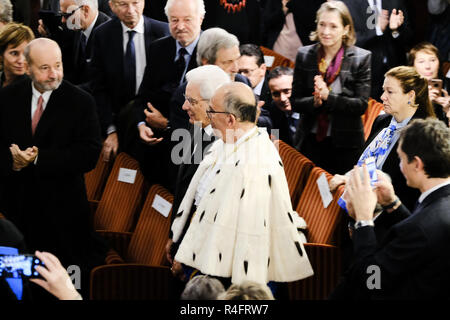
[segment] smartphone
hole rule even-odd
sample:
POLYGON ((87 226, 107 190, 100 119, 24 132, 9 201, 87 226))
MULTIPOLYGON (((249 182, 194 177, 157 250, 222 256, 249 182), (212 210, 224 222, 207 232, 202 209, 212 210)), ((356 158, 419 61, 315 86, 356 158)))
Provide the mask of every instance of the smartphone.
POLYGON ((33 255, 0 255, 0 278, 38 278, 42 276, 35 270, 36 266, 44 266, 44 263, 40 259, 33 255))
POLYGON ((437 89, 440 95, 443 87, 443 81, 440 79, 431 79, 430 81, 429 79, 429 84, 433 89, 437 89))
MULTIPOLYGON (((365 160, 365 163, 369 173, 371 186, 374 187, 374 183, 378 181, 377 174, 377 170, 376 166, 375 159, 374 157, 370 157, 365 160)), ((363 174, 362 170, 361 169, 361 174, 363 174)))

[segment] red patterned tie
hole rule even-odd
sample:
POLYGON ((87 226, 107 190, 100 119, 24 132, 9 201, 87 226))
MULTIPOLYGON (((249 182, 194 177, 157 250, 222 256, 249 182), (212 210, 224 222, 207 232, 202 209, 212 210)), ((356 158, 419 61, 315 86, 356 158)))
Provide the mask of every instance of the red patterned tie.
POLYGON ((42 95, 38 98, 37 108, 32 118, 32 134, 34 135, 37 125, 42 115, 43 111, 43 99, 42 95))

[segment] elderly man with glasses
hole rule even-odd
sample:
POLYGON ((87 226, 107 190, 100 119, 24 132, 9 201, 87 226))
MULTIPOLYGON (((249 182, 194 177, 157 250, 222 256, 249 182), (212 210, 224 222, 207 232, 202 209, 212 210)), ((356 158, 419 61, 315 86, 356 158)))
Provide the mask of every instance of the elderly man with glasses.
POLYGON ((178 242, 183 230, 187 224, 190 213, 194 212, 186 233, 175 256, 175 260, 184 264, 185 275, 189 277, 201 273, 217 277, 227 285, 248 280, 264 284, 272 281, 279 282, 295 281, 311 276, 313 272, 303 245, 306 237, 296 228, 306 228, 306 224, 292 208, 286 179, 282 162, 276 149, 265 130, 255 126, 257 110, 255 97, 251 89, 243 83, 233 82, 219 87, 211 99, 207 113, 216 136, 220 138, 211 147, 210 151, 201 162, 177 211, 172 226, 173 240, 178 242))
MULTIPOLYGON (((178 148, 176 147, 172 149, 172 161, 180 164, 176 183, 176 187, 174 195, 173 212, 176 212, 188 188, 190 182, 206 152, 214 140, 213 137, 213 132, 207 112, 208 104, 216 89, 222 85, 231 81, 227 73, 217 66, 213 65, 207 65, 193 69, 186 74, 187 84, 184 95, 185 99, 182 109, 188 114, 191 127, 189 133, 191 138, 179 144, 183 149, 182 157, 179 157, 178 148)), ((168 260, 173 264, 172 271, 175 275, 181 271, 180 264, 173 261, 173 257, 186 230, 185 229, 177 242, 173 245, 172 236, 172 232, 170 232, 166 250, 168 260)), ((172 221, 176 215, 172 215, 172 221)))

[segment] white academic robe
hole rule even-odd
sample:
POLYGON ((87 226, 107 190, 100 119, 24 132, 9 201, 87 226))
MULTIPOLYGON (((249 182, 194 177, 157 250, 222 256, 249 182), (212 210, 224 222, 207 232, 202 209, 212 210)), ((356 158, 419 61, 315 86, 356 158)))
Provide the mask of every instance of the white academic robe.
POLYGON ((303 245, 305 238, 303 234, 297 230, 297 226, 306 224, 292 208, 287 182, 282 162, 276 149, 264 128, 255 128, 254 133, 238 145, 224 143, 219 139, 214 143, 197 170, 181 203, 172 226, 174 243, 178 241, 191 209, 198 185, 203 175, 208 173, 219 160, 223 162, 200 201, 192 218, 188 229, 178 249, 175 260, 197 269, 204 274, 222 277, 231 277, 232 283, 240 283, 246 280, 254 281, 259 283, 296 281, 313 275, 313 271, 303 245))

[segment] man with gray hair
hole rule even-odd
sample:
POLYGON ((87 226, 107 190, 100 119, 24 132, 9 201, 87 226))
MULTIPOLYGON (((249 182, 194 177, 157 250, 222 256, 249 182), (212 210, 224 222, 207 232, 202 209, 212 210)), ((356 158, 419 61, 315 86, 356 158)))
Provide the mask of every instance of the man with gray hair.
POLYGON ((45 26, 42 20, 39 20, 38 32, 44 36, 49 36, 58 42, 62 50, 65 64, 66 79, 77 85, 82 85, 82 88, 89 90, 88 82, 91 78, 88 71, 88 63, 92 56, 92 35, 94 30, 103 23, 110 19, 107 15, 98 11, 98 5, 97 0, 60 0, 61 22, 66 25, 68 30, 76 31, 74 33, 65 31, 62 31, 60 35, 50 35, 45 26))
MULTIPOLYGON (((190 139, 186 141, 182 141, 172 149, 172 161, 179 163, 181 161, 176 161, 175 157, 179 157, 182 161, 178 169, 178 173, 175 192, 174 194, 173 211, 177 211, 180 204, 185 194, 190 182, 206 152, 213 140, 213 130, 210 123, 210 120, 206 113, 208 107, 208 103, 218 87, 231 81, 226 73, 220 67, 213 65, 207 65, 196 68, 190 71, 186 74, 187 84, 184 95, 185 99, 182 109, 188 114, 190 125, 190 139), (183 146, 183 155, 181 159, 178 146, 183 146)), ((170 233, 168 242, 166 248, 167 258, 171 262, 180 242, 180 240, 172 246, 172 234, 170 233)), ((172 272, 175 273, 179 270, 179 265, 175 263, 172 268, 172 272)), ((175 216, 176 215, 172 215, 172 222, 175 216)), ((181 131, 186 133, 186 130, 181 131)))
POLYGON ((219 137, 201 162, 177 211, 173 212, 176 216, 171 228, 174 242, 178 242, 186 224, 190 224, 174 259, 184 265, 187 278, 194 269, 204 274, 224 278, 231 278, 231 283, 240 283, 246 280, 254 281, 263 284, 273 281, 281 282, 294 281, 311 276, 313 272, 302 243, 305 241, 304 235, 297 231, 299 222, 304 229, 307 225, 292 208, 283 165, 277 150, 265 130, 257 128, 255 124, 257 113, 256 100, 251 88, 242 83, 232 82, 219 87, 211 99, 207 113, 215 133, 219 137), (194 212, 193 218, 189 221, 190 212, 194 212))
POLYGON ((159 40, 152 44, 149 54, 149 63, 145 70, 143 80, 134 104, 136 114, 138 133, 138 147, 142 146, 142 142, 147 145, 142 149, 142 156, 139 160, 143 173, 150 181, 163 184, 173 192, 176 178, 176 170, 170 160, 170 152, 171 146, 170 139, 172 126, 170 120, 169 102, 175 90, 184 82, 185 76, 188 71, 197 67, 195 57, 205 11, 203 0, 168 0, 165 9, 169 24, 170 35, 159 40))
POLYGON ((6 24, 10 22, 12 22, 12 18, 13 12, 12 5, 10 1, 11 0, 0 0, 0 30, 6 24))

